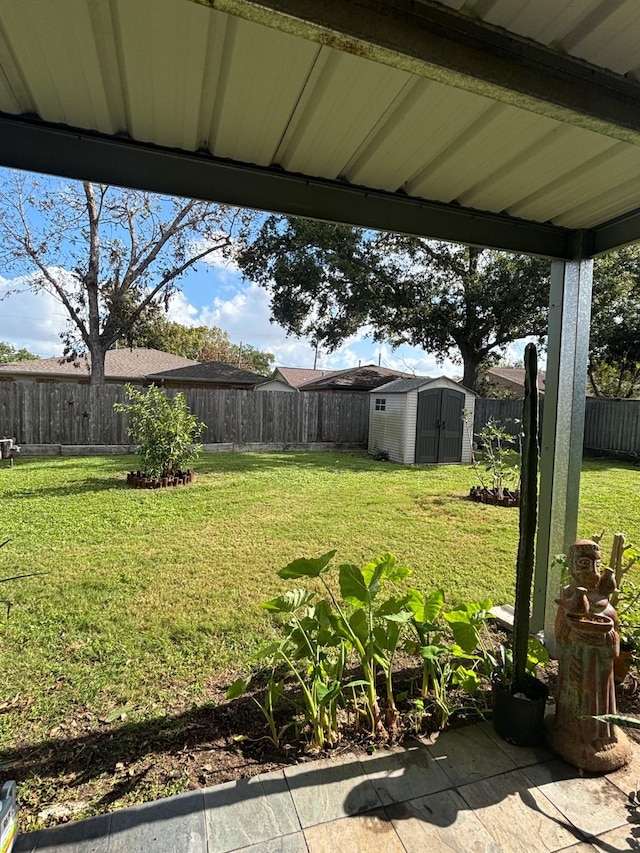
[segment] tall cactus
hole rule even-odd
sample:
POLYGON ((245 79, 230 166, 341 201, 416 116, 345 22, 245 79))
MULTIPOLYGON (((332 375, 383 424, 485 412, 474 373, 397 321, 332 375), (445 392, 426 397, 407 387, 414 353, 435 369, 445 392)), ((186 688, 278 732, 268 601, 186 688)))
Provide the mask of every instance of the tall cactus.
POLYGON ((537 522, 538 468, 538 400, 537 377, 537 351, 534 344, 527 344, 524 355, 525 373, 525 393, 523 409, 523 435, 519 521, 519 540, 516 569, 516 584, 514 622, 513 663, 514 667, 512 693, 526 692, 526 669, 530 616, 530 603, 534 566, 535 539, 537 522))

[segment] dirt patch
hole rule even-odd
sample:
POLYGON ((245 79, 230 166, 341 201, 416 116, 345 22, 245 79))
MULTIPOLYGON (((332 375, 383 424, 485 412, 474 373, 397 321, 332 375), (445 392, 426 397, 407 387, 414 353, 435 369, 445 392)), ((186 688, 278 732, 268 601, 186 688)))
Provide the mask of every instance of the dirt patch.
MULTIPOLYGON (((123 719, 107 722, 79 707, 72 718, 52 731, 50 738, 38 743, 20 743, 0 756, 5 765, 3 776, 19 782, 20 832, 70 821, 194 789, 244 778, 332 754, 369 752, 376 748, 365 730, 345 715, 341 742, 320 757, 305 753, 306 736, 303 729, 300 740, 291 739, 276 747, 267 739, 263 716, 249 695, 229 702, 224 695, 229 682, 211 684, 206 704, 169 707, 163 716, 145 720, 123 719)), ((435 705, 419 710, 406 699, 398 704, 403 714, 403 727, 396 740, 437 730, 439 722, 435 705)), ((461 726, 481 720, 490 703, 490 695, 481 691, 472 702, 467 694, 451 692, 450 701, 456 709, 449 720, 449 726, 461 726)), ((640 695, 637 671, 633 670, 618 689, 618 711, 640 716, 640 695)), ((404 667, 395 680, 398 696, 416 694, 420 672, 416 667, 404 667)), ((553 695, 557 667, 553 661, 540 673, 553 695)), ((19 731, 21 711, 18 699, 0 710, 15 717, 15 728, 19 731)), ((286 704, 277 723, 288 723, 286 704)), ((640 732, 627 729, 629 735, 640 742, 640 732)))
MULTIPOLYGON (((343 736, 338 744, 319 756, 306 753, 307 733, 302 729, 300 741, 293 737, 276 748, 266 737, 267 728, 261 713, 249 695, 229 702, 224 694, 229 681, 210 685, 209 701, 202 705, 167 709, 165 716, 145 720, 127 719, 106 723, 85 709, 78 708, 73 717, 52 731, 50 738, 38 743, 20 743, 0 755, 0 760, 6 763, 3 776, 17 780, 20 809, 20 832, 61 823, 194 789, 252 776, 302 762, 346 752, 362 753, 376 748, 364 727, 345 714, 342 724, 343 736)), ((396 741, 415 734, 437 730, 438 719, 433 707, 418 712, 406 699, 398 704, 405 717, 396 741)), ((452 703, 462 705, 449 720, 452 726, 480 720, 476 704, 470 704, 467 694, 451 695, 452 703)), ((398 696, 415 691, 420 671, 412 667, 399 673, 396 681, 398 696)), ((20 730, 20 702, 4 711, 15 716, 15 730, 20 730)), ((278 724, 282 726, 291 719, 290 706, 284 703, 278 724)))

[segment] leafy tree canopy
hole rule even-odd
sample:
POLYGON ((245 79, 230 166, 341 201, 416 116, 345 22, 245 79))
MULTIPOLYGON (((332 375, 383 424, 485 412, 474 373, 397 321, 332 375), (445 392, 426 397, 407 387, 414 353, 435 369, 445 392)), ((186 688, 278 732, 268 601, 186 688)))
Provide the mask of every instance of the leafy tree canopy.
POLYGON ((640 397, 640 244, 635 244, 613 252, 596 260, 594 266, 593 295, 590 346, 589 381, 596 396, 626 397, 640 397))
POLYGON ((38 359, 38 356, 28 351, 26 348, 16 349, 7 342, 0 341, 0 363, 6 363, 38 359))
POLYGON ((293 334, 306 337, 332 350, 361 327, 369 327, 375 340, 386 340, 395 346, 405 343, 421 347, 441 360, 449 356, 463 363, 463 383, 475 389, 479 369, 498 356, 509 342, 531 335, 545 335, 549 281, 549 263, 543 260, 422 239, 300 219, 269 216, 256 234, 246 238, 237 255, 238 263, 246 276, 270 289, 272 318, 293 334))
POLYGON ((143 328, 138 327, 137 331, 128 341, 131 345, 151 347, 202 362, 209 361, 218 361, 268 376, 273 370, 274 355, 245 344, 240 345, 231 342, 228 333, 217 327, 200 326, 190 327, 169 320, 161 314, 153 318, 148 319, 143 328))
POLYGON ((184 273, 215 253, 229 253, 235 234, 240 232, 252 214, 215 204, 182 199, 160 197, 149 193, 88 183, 66 182, 14 172, 0 186, 0 262, 4 268, 16 273, 25 288, 51 293, 65 308, 69 318, 67 330, 62 334, 66 356, 88 351, 91 356, 91 385, 104 382, 104 357, 107 350, 167 304, 184 273))

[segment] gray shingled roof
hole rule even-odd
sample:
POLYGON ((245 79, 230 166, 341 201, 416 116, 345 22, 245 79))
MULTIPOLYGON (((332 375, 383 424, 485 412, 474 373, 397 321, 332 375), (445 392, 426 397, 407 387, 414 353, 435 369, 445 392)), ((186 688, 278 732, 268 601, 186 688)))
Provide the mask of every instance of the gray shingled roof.
POLYGON ((431 383, 444 380, 453 388, 457 387, 466 393, 477 396, 477 394, 449 377, 443 375, 438 377, 419 376, 407 379, 399 379, 388 383, 372 390, 371 393, 404 393, 423 386, 427 386, 431 383))
POLYGON ((394 378, 412 378, 414 375, 374 365, 365 365, 358 367, 334 372, 320 379, 305 383, 300 389, 305 391, 337 389, 359 391, 367 391, 389 382, 394 378))
MULTIPOLYGON (((486 371, 486 377, 489 382, 493 382, 497 387, 515 391, 521 389, 524 395, 525 371, 521 368, 510 368, 492 367, 486 371)), ((540 393, 544 393, 546 382, 546 371, 539 371, 538 376, 538 385, 540 393)))
POLYGON ((151 380, 160 379, 189 382, 216 382, 222 384, 228 384, 252 386, 265 381, 265 376, 251 371, 240 369, 228 364, 216 361, 201 363, 195 363, 186 367, 149 374, 147 378, 151 380))
MULTIPOLYGON (((153 349, 143 348, 122 348, 107 351, 105 361, 105 377, 112 380, 141 379, 152 373, 197 364, 196 361, 153 349)), ((67 362, 58 357, 0 364, 0 373, 26 378, 44 376, 50 378, 88 377, 90 370, 90 355, 80 357, 76 362, 67 362)))
POLYGON ((401 393, 413 390, 417 388, 435 381, 433 377, 421 376, 423 377, 415 377, 408 379, 401 378, 390 382, 377 388, 372 390, 371 393, 384 391, 386 393, 401 393))
MULTIPOLYGON (((279 373, 285 382, 294 388, 298 388, 310 381, 313 381, 336 373, 338 371, 290 367, 278 367, 274 373, 279 373)), ((274 375, 271 379, 277 379, 278 377, 274 375)))

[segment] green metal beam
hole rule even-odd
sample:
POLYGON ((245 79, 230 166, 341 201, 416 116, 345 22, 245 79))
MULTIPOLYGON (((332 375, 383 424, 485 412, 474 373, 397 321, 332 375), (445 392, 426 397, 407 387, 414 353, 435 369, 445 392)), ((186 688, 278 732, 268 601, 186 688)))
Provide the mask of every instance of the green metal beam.
POLYGON ((327 181, 216 158, 208 155, 163 148, 57 125, 0 114, 0 164, 4 166, 188 197, 348 224, 555 258, 573 258, 576 233, 563 228, 427 201, 397 193, 386 193, 334 181, 327 181))

